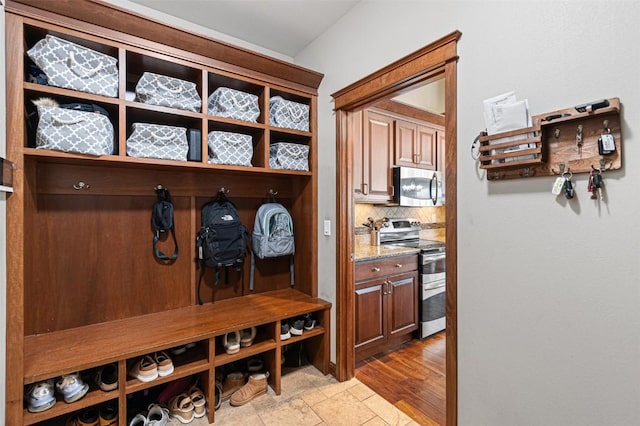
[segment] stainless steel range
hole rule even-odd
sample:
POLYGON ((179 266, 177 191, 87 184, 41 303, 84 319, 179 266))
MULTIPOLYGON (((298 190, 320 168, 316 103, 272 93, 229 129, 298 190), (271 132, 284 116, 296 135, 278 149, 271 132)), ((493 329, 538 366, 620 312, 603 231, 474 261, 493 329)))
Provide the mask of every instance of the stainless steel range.
POLYGON ((446 250, 444 242, 419 239, 420 223, 412 218, 385 218, 373 224, 380 230, 380 243, 420 249, 419 258, 419 283, 420 287, 419 296, 420 338, 425 338, 435 333, 445 329, 446 323, 445 307, 446 273, 446 250))

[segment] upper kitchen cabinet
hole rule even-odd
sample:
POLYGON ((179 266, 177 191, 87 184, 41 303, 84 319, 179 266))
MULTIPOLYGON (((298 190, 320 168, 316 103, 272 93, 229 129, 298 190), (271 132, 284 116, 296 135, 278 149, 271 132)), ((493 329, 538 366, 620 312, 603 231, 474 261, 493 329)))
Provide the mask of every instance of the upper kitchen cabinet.
POLYGON ((365 110, 354 114, 350 123, 354 131, 354 189, 356 202, 382 203, 391 202, 393 198, 393 191, 391 169, 393 161, 394 118, 372 110, 365 110))
POLYGON ((445 150, 446 144, 445 139, 445 134, 444 130, 440 130, 437 134, 437 140, 436 144, 437 148, 437 157, 436 170, 442 172, 442 176, 444 176, 445 168, 445 150))
POLYGON ((420 168, 430 170, 436 170, 436 136, 437 132, 435 128, 420 123, 398 119, 395 122, 395 165, 400 166, 406 166, 420 168))

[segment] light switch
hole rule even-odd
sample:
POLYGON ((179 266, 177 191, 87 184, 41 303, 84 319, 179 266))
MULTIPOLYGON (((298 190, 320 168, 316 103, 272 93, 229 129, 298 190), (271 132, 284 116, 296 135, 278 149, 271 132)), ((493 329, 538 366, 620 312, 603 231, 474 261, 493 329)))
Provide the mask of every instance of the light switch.
POLYGON ((323 234, 326 236, 330 236, 331 234, 331 221, 329 220, 324 220, 324 229, 323 234))

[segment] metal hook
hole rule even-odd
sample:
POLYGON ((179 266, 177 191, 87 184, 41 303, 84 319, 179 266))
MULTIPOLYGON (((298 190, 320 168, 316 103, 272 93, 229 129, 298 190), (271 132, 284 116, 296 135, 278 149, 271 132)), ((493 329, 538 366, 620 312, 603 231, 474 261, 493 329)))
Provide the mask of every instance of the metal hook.
MULTIPOLYGON (((551 168, 552 173, 556 174, 557 175, 563 175, 565 172, 565 163, 560 163, 558 164, 559 170, 559 172, 556 172, 555 169, 551 168)), ((567 168, 567 172, 570 172, 570 168, 567 168)))
POLYGON ((536 175, 536 169, 527 167, 523 169, 520 174, 521 177, 532 177, 536 175))
POLYGON ((219 192, 219 194, 225 195, 230 192, 228 191, 230 190, 223 188, 225 187, 221 187, 218 192, 219 192))
POLYGON ((273 189, 269 189, 269 195, 273 196, 274 197, 278 195, 278 191, 274 191, 273 189))
POLYGON ((603 158, 602 157, 599 161, 600 168, 596 168, 592 163, 591 167, 593 171, 604 172, 602 171, 610 170, 613 166, 612 160, 607 162, 607 160, 603 158), (608 167, 607 165, 608 162, 608 167))
POLYGON ((80 181, 76 184, 73 184, 73 188, 77 190, 88 190, 90 187, 90 185, 82 181, 80 181))
POLYGON ((162 190, 164 187, 160 184, 159 184, 153 189, 156 191, 162 190))

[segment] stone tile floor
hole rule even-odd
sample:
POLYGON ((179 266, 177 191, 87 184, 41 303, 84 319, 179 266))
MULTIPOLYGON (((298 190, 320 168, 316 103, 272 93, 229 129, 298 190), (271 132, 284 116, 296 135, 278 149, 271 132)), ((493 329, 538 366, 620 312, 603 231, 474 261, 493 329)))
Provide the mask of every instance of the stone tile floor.
MULTIPOLYGON (((372 426, 397 425, 418 425, 410 417, 385 400, 355 378, 345 382, 338 382, 332 375, 325 376, 312 366, 300 368, 281 377, 282 392, 278 397, 270 387, 267 393, 240 407, 232 407, 225 401, 215 414, 215 426, 247 425, 256 426, 343 425, 347 426, 360 425, 372 426)), ((206 417, 192 421, 191 425, 204 426, 208 424, 206 417)), ((177 420, 171 419, 170 425, 181 425, 177 420)))

